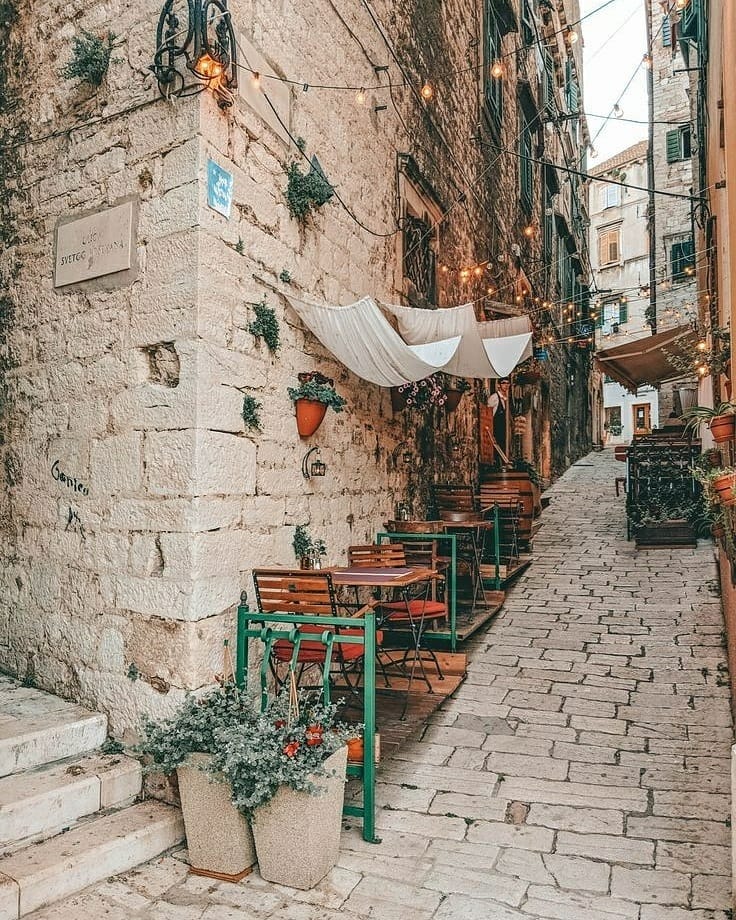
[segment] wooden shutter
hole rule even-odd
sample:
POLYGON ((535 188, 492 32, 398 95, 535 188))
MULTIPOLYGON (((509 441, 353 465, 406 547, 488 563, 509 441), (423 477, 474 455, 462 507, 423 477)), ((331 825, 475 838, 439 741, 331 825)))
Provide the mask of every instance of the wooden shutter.
POLYGON ((623 324, 627 322, 628 318, 628 302, 619 302, 619 318, 618 320, 619 324, 623 324))
POLYGON ((666 156, 668 164, 682 160, 682 146, 681 129, 678 128, 667 132, 666 137, 666 156))
POLYGON ((662 42, 664 47, 672 47, 672 30, 670 18, 667 14, 663 19, 661 31, 662 37, 662 42))

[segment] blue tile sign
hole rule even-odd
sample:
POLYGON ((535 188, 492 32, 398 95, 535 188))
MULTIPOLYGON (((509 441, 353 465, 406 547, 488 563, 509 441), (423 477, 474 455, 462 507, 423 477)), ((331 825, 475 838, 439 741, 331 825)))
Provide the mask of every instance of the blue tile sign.
POLYGON ((229 219, 231 214, 234 182, 233 175, 214 161, 208 158, 207 167, 207 177, 208 203, 209 207, 229 219))

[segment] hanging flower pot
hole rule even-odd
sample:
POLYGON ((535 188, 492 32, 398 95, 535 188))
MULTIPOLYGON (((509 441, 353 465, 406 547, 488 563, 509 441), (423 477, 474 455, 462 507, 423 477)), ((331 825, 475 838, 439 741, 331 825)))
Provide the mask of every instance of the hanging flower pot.
POLYGON ((715 443, 723 443, 733 439, 736 435, 736 415, 732 414, 716 416, 710 420, 709 427, 715 443))
POLYGON ((736 505, 736 494, 733 493, 736 486, 736 473, 732 472, 719 476, 712 479, 712 488, 721 505, 728 507, 736 505))
POLYGON ((307 399, 296 399, 295 403, 297 426, 300 437, 308 437, 312 435, 316 432, 323 420, 327 410, 327 404, 315 400, 307 399))
POLYGON ((401 411, 406 408, 406 395, 400 387, 391 387, 390 390, 391 406, 394 413, 401 411))
POLYGON ((447 395, 446 408, 448 412, 452 412, 457 409, 461 401, 463 395, 463 391, 454 389, 448 389, 446 395, 447 395))
POLYGON ((347 401, 337 393, 334 387, 334 381, 318 372, 299 373, 299 386, 296 388, 288 387, 288 395, 295 404, 298 432, 301 437, 308 437, 315 433, 322 421, 328 407, 332 408, 337 412, 342 411, 347 401))

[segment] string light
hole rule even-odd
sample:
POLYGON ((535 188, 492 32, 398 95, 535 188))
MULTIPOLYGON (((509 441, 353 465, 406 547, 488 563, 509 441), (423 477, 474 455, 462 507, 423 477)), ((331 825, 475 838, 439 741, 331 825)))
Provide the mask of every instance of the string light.
POLYGON ((690 0, 675 0, 675 6, 677 10, 682 10, 688 6, 690 0))
POLYGON ((360 88, 357 92, 355 96, 355 100, 358 105, 364 105, 366 101, 366 92, 364 88, 360 88))
POLYGON ((476 277, 480 277, 483 273, 483 267, 479 265, 473 268, 473 273, 476 277))
POLYGON ((434 95, 434 89, 431 83, 425 82, 422 86, 420 92, 421 96, 425 101, 429 101, 433 99, 434 95))
POLYGON ((470 275, 470 269, 466 268, 462 268, 460 272, 460 277, 461 281, 466 281, 469 279, 470 275))
POLYGON ((703 352, 707 350, 707 343, 702 340, 698 342, 696 347, 699 351, 703 352))
POLYGON ((651 69, 652 65, 652 57, 648 53, 643 56, 642 61, 643 66, 647 69, 651 69))
POLYGON ((577 32, 573 28, 568 28, 565 34, 565 40, 571 45, 577 44, 579 36, 577 32))
POLYGON ((257 71, 253 71, 251 75, 251 79, 252 83, 255 88, 260 88, 261 82, 261 74, 257 71))
POLYGON ((496 79, 501 79, 504 75, 504 66, 500 60, 495 60, 491 68, 491 76, 496 79))
POLYGON ((533 224, 528 224, 523 228, 523 233, 526 238, 532 238, 535 234, 535 228, 533 224))
POLYGON ((612 113, 614 117, 618 119, 622 118, 623 114, 623 110, 620 105, 616 103, 613 108, 612 113))

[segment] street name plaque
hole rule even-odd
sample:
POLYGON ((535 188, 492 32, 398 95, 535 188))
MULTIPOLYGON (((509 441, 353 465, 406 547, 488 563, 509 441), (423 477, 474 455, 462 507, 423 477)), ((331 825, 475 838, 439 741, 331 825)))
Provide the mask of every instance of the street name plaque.
POLYGON ((83 217, 58 224, 56 231, 56 253, 54 279, 55 288, 131 269, 133 246, 132 234, 133 228, 133 201, 128 201, 114 207, 83 217))

